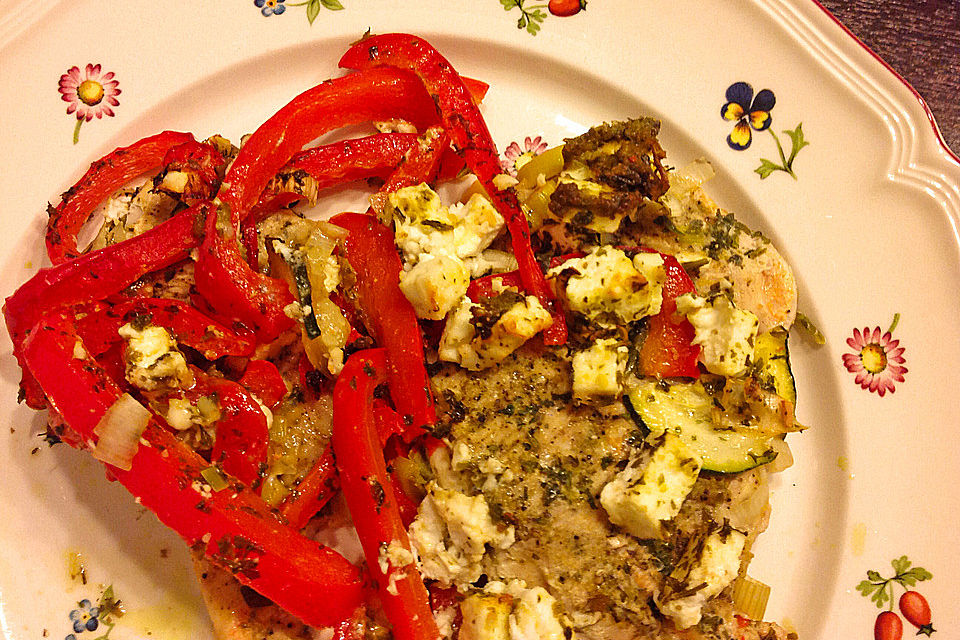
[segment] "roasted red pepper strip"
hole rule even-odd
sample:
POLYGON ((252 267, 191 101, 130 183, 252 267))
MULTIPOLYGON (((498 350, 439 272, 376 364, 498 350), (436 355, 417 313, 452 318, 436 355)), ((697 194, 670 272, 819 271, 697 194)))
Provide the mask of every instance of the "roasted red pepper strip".
POLYGON ((392 483, 388 474, 375 424, 373 408, 374 390, 387 376, 385 349, 355 352, 348 360, 334 388, 334 409, 332 442, 343 492, 366 557, 368 569, 378 585, 378 592, 395 638, 399 640, 438 640, 439 632, 429 605, 429 596, 414 562, 398 562, 388 551, 391 545, 411 552, 406 529, 401 519, 392 483))
POLYGON ((397 117, 414 123, 419 129, 437 122, 436 107, 414 75, 399 69, 377 69, 372 71, 328 80, 297 96, 257 129, 244 144, 224 179, 219 197, 229 208, 235 226, 247 216, 270 181, 290 159, 302 149, 304 145, 326 132, 348 125, 397 117))
POLYGON ((123 340, 118 333, 120 327, 138 317, 143 318, 148 317, 151 324, 163 327, 169 331, 177 342, 195 349, 207 360, 213 360, 227 355, 248 356, 252 354, 255 346, 253 336, 246 330, 235 331, 208 317, 189 304, 179 300, 156 298, 137 298, 132 300, 97 310, 86 310, 78 315, 78 328, 88 349, 95 355, 105 352, 111 345, 123 340))
POLYGON ((60 264, 79 255, 77 235, 99 204, 128 182, 152 169, 159 168, 167 151, 175 146, 194 140, 191 134, 169 131, 144 138, 127 147, 121 147, 94 162, 76 184, 63 194, 61 203, 55 208, 50 207, 46 236, 47 253, 54 265, 60 264))
POLYGON ((686 293, 696 293, 695 287, 692 281, 675 257, 662 253, 667 277, 663 287, 663 300, 660 313, 648 319, 648 333, 640 352, 640 360, 641 370, 644 375, 662 378, 673 377, 699 377, 700 373, 697 362, 700 354, 700 346, 692 343, 695 336, 695 330, 688 320, 676 314, 676 298, 686 293))
POLYGON ((194 274, 197 291, 218 313, 229 319, 238 321, 253 330, 261 342, 270 342, 294 324, 292 319, 285 314, 284 308, 295 300, 285 281, 253 271, 240 254, 236 236, 224 237, 233 234, 233 228, 222 219, 218 225, 218 212, 214 211, 208 217, 206 224, 206 234, 198 254, 194 274))
MULTIPOLYGON (((142 434, 142 442, 128 471, 107 465, 111 475, 127 487, 140 503, 154 511, 165 524, 179 533, 191 545, 203 543, 212 562, 232 572, 237 579, 313 626, 333 625, 347 618, 363 599, 363 589, 357 569, 336 553, 305 538, 279 522, 269 507, 244 485, 226 476, 227 487, 219 491, 209 489, 208 480, 200 473, 211 466, 153 419, 142 434)), ((42 319, 25 343, 25 361, 48 396, 51 406, 57 409, 77 436, 68 440, 94 444, 97 438, 93 431, 109 407, 120 397, 121 391, 92 358, 85 356, 71 316, 55 312, 42 319)))
POLYGON ((226 161, 217 148, 211 144, 192 140, 171 148, 163 157, 164 175, 172 171, 184 174, 185 182, 183 189, 178 191, 184 198, 201 199, 210 199, 216 194, 226 161))
POLYGON ((386 177, 401 161, 405 153, 416 144, 418 135, 414 133, 381 133, 359 138, 350 139, 308 149, 293 157, 283 169, 284 173, 301 170, 309 174, 316 182, 318 188, 323 189, 356 180, 374 177, 386 177))
POLYGON ((333 218, 331 222, 348 230, 344 244, 345 254, 357 277, 356 287, 361 308, 372 327, 376 343, 386 349, 389 374, 388 381, 394 404, 406 425, 404 440, 409 441, 423 433, 423 426, 435 424, 436 415, 425 365, 422 338, 414 309, 399 287, 399 276, 402 265, 396 249, 392 232, 373 216, 345 212, 333 218))
POLYGON ((404 187, 425 183, 432 183, 435 179, 445 153, 449 150, 449 137, 440 126, 430 128, 417 138, 416 144, 409 148, 403 157, 401 162, 377 193, 370 198, 372 208, 380 214, 386 206, 389 194, 404 187))
POLYGON ((207 375, 192 366, 195 382, 191 388, 181 393, 174 392, 171 396, 182 396, 194 403, 202 396, 215 397, 221 414, 216 423, 216 436, 210 460, 248 486, 254 486, 260 476, 261 465, 265 463, 269 442, 268 428, 265 415, 257 402, 242 385, 225 379, 207 375))
POLYGON ((513 287, 520 288, 522 285, 521 275, 516 271, 488 275, 471 281, 468 287, 466 295, 474 302, 494 296, 493 285, 495 280, 500 280, 500 286, 505 287, 513 287))
POLYGON ((74 260, 41 270, 6 299, 3 311, 7 327, 14 346, 14 353, 21 365, 22 373, 21 390, 30 408, 41 409, 45 406, 43 397, 23 363, 21 350, 23 341, 31 329, 47 311, 65 306, 102 299, 119 292, 145 274, 164 268, 187 257, 190 250, 198 245, 203 216, 208 205, 201 203, 182 212, 142 234, 123 242, 84 255, 74 260))
POLYGON ((276 366, 270 361, 256 359, 258 360, 250 360, 243 374, 238 382, 268 407, 274 409, 287 394, 287 388, 283 378, 276 366))
POLYGON ((544 331, 544 342, 556 345, 566 343, 566 325, 562 310, 555 302, 555 297, 536 259, 531 245, 529 226, 514 192, 510 190, 499 190, 493 183, 493 178, 503 172, 496 147, 478 108, 462 78, 442 55, 423 39, 407 34, 384 34, 365 38, 354 44, 340 60, 340 67, 358 70, 369 70, 383 65, 412 70, 419 76, 439 107, 443 123, 454 145, 462 155, 468 168, 475 174, 504 218, 511 236, 512 247, 526 291, 537 297, 554 318, 553 324, 544 331))
POLYGON ((280 513, 286 520, 289 526, 297 530, 302 529, 317 512, 321 510, 336 492, 339 486, 335 462, 331 448, 328 444, 311 469, 303 478, 280 508, 280 513))

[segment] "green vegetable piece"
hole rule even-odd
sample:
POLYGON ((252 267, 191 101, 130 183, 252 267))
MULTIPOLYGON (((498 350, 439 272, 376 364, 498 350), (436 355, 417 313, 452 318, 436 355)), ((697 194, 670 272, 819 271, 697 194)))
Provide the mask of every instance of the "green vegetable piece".
POLYGON ((754 429, 716 429, 712 419, 713 399, 700 382, 690 383, 677 383, 666 386, 650 380, 642 380, 639 385, 630 390, 624 398, 639 426, 649 432, 648 439, 657 438, 668 430, 678 435, 690 449, 701 457, 703 470, 721 473, 738 473, 771 462, 778 454, 770 445, 771 436, 754 429))

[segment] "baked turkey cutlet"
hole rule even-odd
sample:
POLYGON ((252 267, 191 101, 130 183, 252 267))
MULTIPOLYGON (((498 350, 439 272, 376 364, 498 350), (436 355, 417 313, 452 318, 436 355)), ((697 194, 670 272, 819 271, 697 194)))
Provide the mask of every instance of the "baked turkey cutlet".
POLYGON ((783 640, 797 635, 762 619, 769 588, 746 575, 753 544, 769 522, 768 478, 793 462, 785 436, 804 428, 797 420, 787 337, 797 311, 797 288, 790 268, 769 240, 719 207, 701 188, 713 171, 703 160, 676 171, 666 168, 657 119, 642 117, 598 125, 504 173, 479 110, 487 85, 461 76, 427 42, 410 35, 365 36, 340 61, 351 73, 306 90, 236 147, 223 138, 164 132, 113 152, 95 164, 50 212, 46 246, 52 263, 7 299, 4 312, 23 374, 20 393, 31 407, 49 410, 49 435, 96 456, 109 472, 189 544, 216 636, 228 640, 303 638, 389 640, 638 640, 642 639, 783 640), (307 215, 329 188, 358 180, 371 186, 370 210, 318 220, 307 215), (370 134, 343 140, 315 139, 338 127, 373 122, 370 134), (85 250, 77 237, 103 200, 99 232, 85 250))

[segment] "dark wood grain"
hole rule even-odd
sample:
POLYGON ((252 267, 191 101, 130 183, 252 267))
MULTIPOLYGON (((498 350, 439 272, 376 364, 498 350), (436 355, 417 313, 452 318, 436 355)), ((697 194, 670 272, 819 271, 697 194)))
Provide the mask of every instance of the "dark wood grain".
POLYGON ((821 4, 831 12, 845 26, 884 60, 919 92, 933 113, 947 143, 954 152, 960 153, 960 0, 820 0, 821 4))

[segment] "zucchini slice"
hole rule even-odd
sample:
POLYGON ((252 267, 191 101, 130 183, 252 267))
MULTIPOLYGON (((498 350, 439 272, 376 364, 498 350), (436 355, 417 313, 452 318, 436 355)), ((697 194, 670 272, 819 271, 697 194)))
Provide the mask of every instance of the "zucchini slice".
POLYGON ((776 327, 768 332, 757 336, 755 343, 754 360, 752 375, 763 388, 776 394, 792 403, 796 404, 796 390, 794 377, 790 365, 788 343, 788 331, 780 327, 776 327))
POLYGON ((320 330, 312 306, 312 291, 303 250, 291 248, 278 239, 273 241, 273 249, 283 260, 289 269, 297 294, 298 300, 305 312, 302 320, 305 333, 311 339, 320 337, 320 330))
POLYGON ((641 380, 638 385, 630 390, 624 398, 631 414, 648 434, 648 438, 656 438, 668 431, 677 434, 687 446, 701 457, 703 470, 724 473, 735 473, 745 471, 770 462, 778 455, 770 443, 771 436, 753 429, 717 429, 714 425, 712 414, 714 399, 699 382, 687 383, 663 384, 649 380, 641 380))

